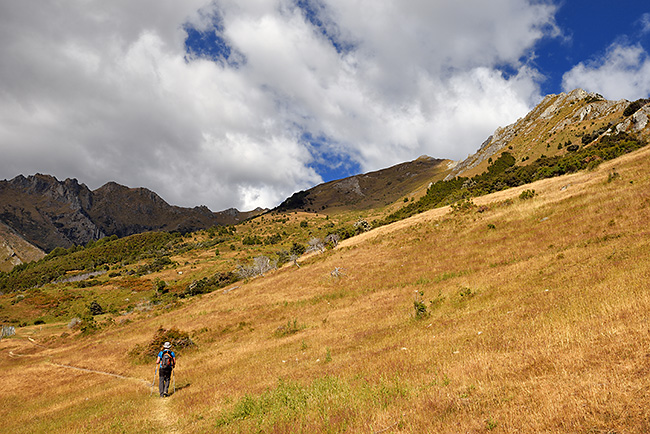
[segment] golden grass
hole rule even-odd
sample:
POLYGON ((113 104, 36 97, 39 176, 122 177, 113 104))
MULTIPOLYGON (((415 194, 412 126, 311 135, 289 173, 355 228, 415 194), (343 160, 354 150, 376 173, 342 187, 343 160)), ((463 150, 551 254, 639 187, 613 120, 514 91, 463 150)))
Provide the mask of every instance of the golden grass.
POLYGON ((289 266, 232 288, 187 300, 177 310, 140 313, 132 322, 113 326, 91 337, 44 340, 49 335, 61 333, 65 328, 22 328, 19 336, 0 342, 3 383, 0 392, 0 417, 7 432, 369 432, 411 433, 508 432, 642 433, 650 431, 649 371, 650 255, 650 149, 643 149, 588 172, 551 179, 473 200, 488 209, 457 215, 440 208, 344 241, 337 249, 303 260, 300 268, 289 266), (179 354, 176 376, 177 392, 166 401, 148 395, 154 365, 135 365, 126 353, 138 344, 148 343, 159 326, 189 331, 199 348, 179 354), (414 293, 422 293, 430 316, 414 320, 414 293), (136 379, 128 380, 53 366, 51 362, 108 372, 136 379), (275 329, 295 320, 300 330, 280 337, 275 329), (517 198, 523 189, 534 189, 537 195, 526 202, 517 198), (614 170, 621 176, 608 183, 608 174, 614 170), (336 267, 344 273, 338 277, 331 275, 336 267), (26 339, 26 333, 40 344, 43 348, 26 339))

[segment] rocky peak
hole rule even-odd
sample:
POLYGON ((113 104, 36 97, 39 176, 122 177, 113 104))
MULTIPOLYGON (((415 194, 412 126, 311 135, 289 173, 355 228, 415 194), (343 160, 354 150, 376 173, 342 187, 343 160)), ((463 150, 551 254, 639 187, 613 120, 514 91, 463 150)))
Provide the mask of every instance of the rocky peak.
POLYGON ((61 203, 69 204, 72 209, 79 210, 89 205, 90 201, 90 190, 83 184, 79 184, 77 180, 68 178, 64 181, 60 181, 51 175, 37 174, 26 177, 18 175, 8 183, 15 190, 19 190, 27 194, 43 197, 61 203))
POLYGON ((147 231, 161 230, 187 232, 222 224, 231 224, 233 219, 227 219, 227 223, 217 214, 210 211, 207 207, 183 208, 170 205, 154 192, 145 188, 129 188, 111 181, 93 192, 75 179, 60 181, 49 175, 36 174, 28 177, 18 176, 10 181, 0 181, 0 220, 29 242, 46 251, 59 247, 68 247, 75 244, 84 244, 108 235, 126 236, 147 231))
MULTIPOLYGON (((645 127, 648 118, 645 106, 626 119, 623 113, 630 102, 626 100, 613 101, 607 100, 597 93, 589 93, 579 88, 570 92, 547 96, 532 110, 524 117, 505 127, 499 127, 480 147, 477 152, 458 164, 445 179, 450 179, 473 170, 506 148, 521 153, 524 158, 548 152, 558 151, 560 143, 554 143, 561 137, 568 141, 573 139, 577 144, 583 135, 608 125, 615 125, 616 132, 639 132, 646 131, 645 127), (535 149, 536 146, 544 150, 535 149)), ((604 134, 607 127, 600 134, 604 134)))

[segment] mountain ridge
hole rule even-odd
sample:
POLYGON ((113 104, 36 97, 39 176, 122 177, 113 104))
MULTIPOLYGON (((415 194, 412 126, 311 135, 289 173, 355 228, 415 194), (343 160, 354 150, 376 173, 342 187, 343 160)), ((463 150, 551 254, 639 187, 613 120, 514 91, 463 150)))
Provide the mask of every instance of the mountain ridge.
POLYGON ((283 212, 297 211, 320 212, 328 214, 343 210, 366 210, 389 205, 402 198, 409 199, 413 196, 418 188, 426 187, 428 183, 443 176, 448 170, 450 160, 433 158, 425 155, 409 162, 402 163, 386 168, 320 184, 307 190, 297 192, 280 204, 274 211, 283 212))
POLYGON ((582 89, 575 89, 567 93, 553 94, 548 95, 525 116, 504 127, 498 127, 493 134, 486 139, 475 153, 464 160, 458 162, 445 179, 449 179, 460 176, 471 176, 487 169, 488 160, 507 149, 514 152, 519 162, 531 161, 542 155, 549 156, 565 153, 569 144, 586 145, 604 135, 624 132, 636 134, 642 139, 650 139, 650 129, 647 128, 650 117, 650 107, 647 100, 639 100, 632 102, 624 99, 618 100, 606 100, 601 94, 588 92, 582 89), (630 113, 625 112, 636 104, 638 106, 630 113))
MULTIPOLYGON (((129 188, 111 181, 92 191, 84 184, 70 178, 60 181, 52 175, 37 174, 28 176, 19 175, 10 180, 0 181, 0 221, 36 249, 50 251, 57 247, 69 247, 73 245, 82 245, 109 235, 126 236, 141 232, 158 230, 187 232, 219 225, 232 225, 265 211, 260 208, 246 213, 231 209, 221 212, 212 212, 206 207, 184 208, 170 205, 154 192, 145 188, 129 188)), ((21 256, 18 252, 10 249, 0 259, 21 256)))
MULTIPOLYGON (((320 184, 307 190, 296 192, 275 208, 273 212, 303 212, 333 215, 347 212, 379 214, 396 210, 404 203, 419 199, 435 181, 472 176, 486 171, 493 160, 506 151, 514 156, 518 165, 526 165, 541 157, 564 155, 598 140, 604 136, 624 132, 633 133, 643 139, 650 138, 650 107, 648 100, 626 101, 608 101, 598 94, 576 89, 570 92, 547 96, 524 117, 509 125, 497 128, 471 156, 461 162, 423 156, 415 160, 374 171, 320 184)), ((145 188, 130 188, 111 181, 93 191, 75 179, 58 180, 50 175, 37 174, 26 177, 21 174, 8 181, 0 181, 0 221, 9 227, 37 250, 49 251, 55 248, 87 243, 109 235, 125 236, 152 230, 187 232, 216 225, 234 225, 267 211, 259 208, 249 212, 241 212, 234 208, 214 213, 205 206, 185 208, 170 205, 154 192, 145 188)), ((5 270, 22 255, 7 246, 0 257, 5 270)))

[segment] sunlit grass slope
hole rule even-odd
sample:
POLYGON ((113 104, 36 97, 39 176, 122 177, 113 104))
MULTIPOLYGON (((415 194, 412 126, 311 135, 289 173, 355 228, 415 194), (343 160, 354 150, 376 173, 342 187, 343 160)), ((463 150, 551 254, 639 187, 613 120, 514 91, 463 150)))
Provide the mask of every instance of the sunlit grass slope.
POLYGON ((187 300, 175 310, 146 312, 87 337, 59 337, 66 325, 22 327, 18 336, 0 341, 0 362, 3 374, 0 390, 0 419, 6 432, 154 433, 249 432, 284 433, 344 432, 375 433, 461 433, 501 432, 642 433, 650 431, 650 332, 647 319, 650 312, 650 148, 644 148, 587 172, 556 178, 478 198, 464 207, 437 209, 347 240, 337 248, 245 283, 187 300), (138 364, 127 353, 138 345, 148 344, 160 326, 189 332, 197 348, 179 352, 175 392, 168 400, 149 395, 154 366, 138 364), (522 191, 534 190, 534 197, 523 200, 522 191))

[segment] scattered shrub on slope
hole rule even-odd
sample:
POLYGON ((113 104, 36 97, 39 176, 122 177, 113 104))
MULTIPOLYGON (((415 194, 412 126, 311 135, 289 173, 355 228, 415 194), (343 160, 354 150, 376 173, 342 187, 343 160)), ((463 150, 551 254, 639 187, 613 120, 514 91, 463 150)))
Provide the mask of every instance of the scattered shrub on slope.
POLYGON ((189 336, 189 333, 174 328, 167 330, 161 326, 155 333, 151 341, 145 345, 137 345, 129 352, 129 356, 137 363, 149 363, 155 360, 162 347, 165 342, 170 342, 172 345, 172 350, 177 354, 183 350, 195 347, 196 345, 189 336))
POLYGON ((575 151, 559 156, 550 157, 542 156, 535 161, 524 166, 515 166, 515 159, 510 153, 505 152, 489 166, 487 171, 470 179, 461 177, 445 181, 439 181, 431 185, 426 194, 419 201, 411 203, 390 215, 379 224, 385 224, 400 220, 436 207, 448 205, 467 198, 480 196, 509 188, 524 185, 542 179, 594 168, 604 161, 613 159, 647 145, 643 141, 631 135, 624 133, 604 136, 596 142, 575 151))
POLYGON ((0 273, 0 292, 10 292, 40 286, 53 281, 65 275, 68 271, 81 270, 94 270, 112 264, 126 262, 133 262, 144 258, 155 257, 157 252, 165 249, 176 239, 178 235, 162 232, 151 232, 131 236, 120 239, 112 239, 107 242, 96 242, 85 248, 75 246, 68 249, 56 249, 42 260, 17 266, 9 273, 0 273))

